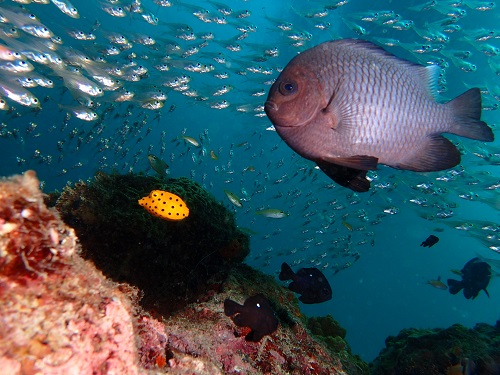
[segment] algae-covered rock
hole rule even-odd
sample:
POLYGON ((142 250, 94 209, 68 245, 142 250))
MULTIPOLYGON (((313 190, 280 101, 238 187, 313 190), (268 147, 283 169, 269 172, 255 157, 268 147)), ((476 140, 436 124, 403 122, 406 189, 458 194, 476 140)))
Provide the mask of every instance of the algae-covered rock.
POLYGON ((330 315, 305 318, 306 326, 314 337, 324 344, 332 354, 339 357, 347 373, 352 374, 368 374, 368 364, 363 361, 359 356, 353 355, 349 346, 345 340, 346 330, 330 315))
POLYGON ((144 295, 142 305, 161 313, 168 313, 183 305, 205 289, 206 280, 211 276, 225 270, 232 263, 242 261, 249 252, 249 237, 236 228, 234 214, 194 181, 184 178, 162 180, 158 178, 131 174, 127 175, 107 174, 99 172, 92 181, 79 183, 65 187, 56 205, 66 223, 74 228, 82 245, 84 258, 90 259, 109 277, 121 282, 127 282, 140 288, 144 295), (179 221, 169 221, 152 215, 138 204, 138 200, 147 195, 153 190, 164 190, 175 194, 182 198, 189 208, 189 217, 179 221))
POLYGON ((446 329, 404 329, 396 336, 389 336, 386 340, 386 347, 372 363, 372 374, 377 375, 387 374, 402 375, 415 375, 421 374, 431 375, 459 373, 474 366, 474 371, 470 370, 474 374, 500 374, 500 321, 494 326, 483 323, 469 329, 457 323, 446 329))

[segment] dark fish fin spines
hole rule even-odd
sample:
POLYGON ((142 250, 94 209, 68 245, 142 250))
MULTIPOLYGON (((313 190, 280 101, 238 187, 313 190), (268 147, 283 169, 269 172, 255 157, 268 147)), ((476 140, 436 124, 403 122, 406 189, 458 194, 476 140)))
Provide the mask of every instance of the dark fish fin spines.
POLYGON ((494 140, 494 135, 492 130, 485 122, 480 120, 481 112, 481 91, 477 88, 472 88, 449 102, 446 105, 450 107, 454 118, 453 127, 448 131, 451 133, 472 139, 489 142, 494 140))
POLYGON ((449 288, 449 292, 454 295, 458 293, 462 290, 463 286, 462 282, 452 279, 448 279, 447 282, 449 288))
POLYGON ((410 170, 420 172, 428 172, 445 170, 454 167, 459 164, 461 160, 461 156, 459 151, 455 145, 443 136, 437 135, 433 135, 425 138, 420 147, 419 148, 419 155, 412 155, 409 162, 398 165, 397 168, 410 170))

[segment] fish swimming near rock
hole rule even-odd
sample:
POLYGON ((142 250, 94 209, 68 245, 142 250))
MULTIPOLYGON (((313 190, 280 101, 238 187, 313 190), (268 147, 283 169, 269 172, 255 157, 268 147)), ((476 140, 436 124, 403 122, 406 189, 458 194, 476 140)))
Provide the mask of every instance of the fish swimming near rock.
POLYGON ((288 287, 292 291, 301 295, 298 299, 305 304, 312 304, 324 302, 330 300, 332 297, 332 290, 328 281, 322 272, 316 268, 301 268, 295 273, 286 262, 281 264, 281 271, 278 278, 283 281, 286 280, 292 280, 288 287))
POLYGON ((438 236, 430 235, 427 239, 420 244, 420 246, 427 247, 431 247, 436 244, 439 240, 438 236))
POLYGON ((182 220, 189 216, 189 209, 184 201, 178 196, 170 192, 159 190, 153 190, 149 195, 137 201, 142 206, 150 213, 165 220, 176 221, 182 220))
POLYGON ((477 256, 466 263, 462 270, 462 281, 451 279, 446 280, 451 294, 455 295, 463 289, 463 293, 466 299, 476 298, 481 290, 484 290, 489 298, 489 293, 486 289, 492 276, 491 267, 488 263, 482 261, 477 256))
POLYGON ((164 177, 170 173, 170 170, 168 164, 158 157, 152 154, 148 154, 148 160, 152 169, 156 172, 162 177, 164 177))
POLYGON ((224 311, 225 315, 230 317, 235 324, 240 327, 249 327, 252 331, 245 336, 246 341, 258 342, 266 335, 271 334, 277 330, 278 326, 278 321, 276 317, 269 301, 263 294, 258 294, 248 298, 242 306, 229 298, 224 301, 224 311))
POLYGON ((376 169, 379 163, 395 168, 420 172, 439 171, 454 167, 461 161, 460 150, 440 134, 449 133, 482 141, 493 141, 494 136, 490 127, 481 120, 481 96, 479 88, 473 88, 447 103, 442 104, 435 101, 439 68, 434 65, 424 67, 396 57, 370 42, 352 39, 324 42, 301 53, 292 59, 278 77, 270 89, 264 110, 278 133, 292 149, 300 155, 315 162, 323 172, 339 184, 359 192, 369 191, 370 183, 366 176, 367 171, 376 169))

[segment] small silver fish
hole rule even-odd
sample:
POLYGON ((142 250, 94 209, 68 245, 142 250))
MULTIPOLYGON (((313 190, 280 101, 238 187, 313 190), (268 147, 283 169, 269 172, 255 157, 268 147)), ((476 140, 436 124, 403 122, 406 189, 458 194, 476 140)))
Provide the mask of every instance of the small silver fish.
POLYGON ((168 164, 156 156, 152 154, 148 154, 148 160, 153 170, 163 177, 170 173, 169 167, 168 164))
POLYGON ((226 190, 224 190, 225 193, 230 202, 237 207, 241 207, 240 208, 243 206, 240 199, 237 195, 230 191, 226 190))
POLYGON ((260 210, 255 212, 256 215, 259 215, 270 218, 279 219, 289 216, 289 214, 279 209, 275 209, 269 208, 271 209, 266 209, 260 210))

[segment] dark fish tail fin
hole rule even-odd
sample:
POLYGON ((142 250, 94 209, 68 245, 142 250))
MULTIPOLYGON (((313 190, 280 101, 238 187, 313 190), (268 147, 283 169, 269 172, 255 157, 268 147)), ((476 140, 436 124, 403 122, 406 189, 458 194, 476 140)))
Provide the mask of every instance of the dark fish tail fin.
POLYGON ((294 275, 295 275, 293 271, 288 264, 284 262, 281 266, 281 271, 279 275, 279 279, 283 281, 285 280, 289 280, 293 279, 294 275))
POLYGON ((224 312, 226 316, 231 316, 237 313, 241 307, 241 305, 240 305, 234 301, 229 299, 226 299, 224 302, 224 312))
POLYGON ((492 129, 484 122, 480 120, 481 114, 481 91, 477 88, 472 88, 454 99, 447 103, 447 106, 450 107, 454 117, 454 123, 449 131, 451 133, 465 137, 482 141, 493 141, 494 137, 492 129))
POLYGON ((449 288, 449 292, 454 295, 461 291, 463 289, 463 285, 461 281, 459 281, 452 279, 448 279, 447 282, 449 288))

